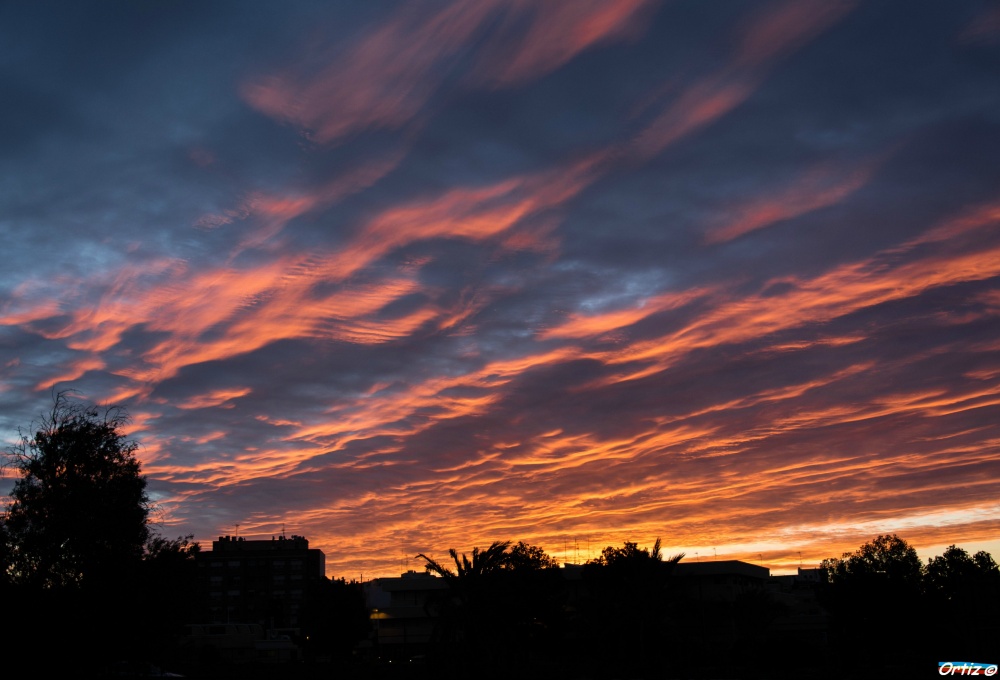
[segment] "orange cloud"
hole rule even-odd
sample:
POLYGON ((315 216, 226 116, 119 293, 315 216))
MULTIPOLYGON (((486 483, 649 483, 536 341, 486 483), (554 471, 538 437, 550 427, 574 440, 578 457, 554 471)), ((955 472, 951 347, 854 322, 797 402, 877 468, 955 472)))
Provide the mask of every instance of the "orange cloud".
POLYGON ((994 230, 1000 222, 1000 201, 976 206, 972 206, 960 214, 947 220, 900 246, 899 252, 907 251, 924 244, 936 244, 949 241, 953 242, 958 239, 976 239, 981 236, 980 232, 994 230))
POLYGON ((71 382, 80 378, 90 371, 96 371, 103 370, 106 366, 104 361, 96 357, 83 357, 72 362, 63 373, 48 378, 37 384, 35 389, 41 391, 48 390, 59 383, 66 382, 71 382))
POLYGON ((184 410, 208 408, 219 406, 231 408, 232 404, 227 403, 231 401, 247 395, 253 391, 249 388, 237 388, 233 389, 224 389, 214 390, 206 394, 195 396, 184 401, 175 403, 176 407, 184 410))
POLYGON ((786 0, 772 4, 753 17, 742 34, 739 47, 735 56, 735 62, 739 67, 755 68, 766 64, 796 51, 838 22, 855 8, 856 1, 845 1, 832 3, 821 0, 786 0))
POLYGON ((591 45, 625 36, 633 25, 633 17, 646 0, 615 0, 578 2, 571 5, 541 5, 521 0, 462 0, 445 5, 407 6, 398 11, 389 21, 366 34, 344 53, 331 56, 329 65, 313 76, 296 69, 252 81, 242 86, 243 97, 250 105, 269 116, 292 123, 304 129, 315 142, 327 143, 370 128, 400 128, 414 120, 428 101, 443 85, 447 72, 461 53, 473 48, 485 31, 500 30, 500 38, 482 56, 470 84, 486 80, 500 85, 536 78, 557 68, 591 45), (517 49, 508 48, 510 38, 519 38, 517 49))
POLYGON ((405 154, 400 150, 385 157, 364 163, 337 177, 312 192, 288 196, 257 193, 251 196, 238 211, 242 215, 253 216, 258 223, 256 229, 244 236, 232 257, 247 249, 261 247, 273 239, 292 220, 309 213, 335 204, 346 197, 370 187, 397 168, 405 154))
MULTIPOLYGON (((174 283, 142 299, 131 290, 139 276, 126 270, 97 307, 76 314, 70 324, 50 337, 71 337, 72 348, 99 353, 116 345, 125 329, 144 321, 154 330, 170 331, 172 336, 143 356, 148 368, 124 369, 122 375, 144 382, 165 379, 185 365, 246 353, 281 338, 324 336, 351 342, 383 342, 409 333, 442 313, 429 307, 390 322, 365 317, 414 288, 396 281, 373 287, 367 307, 356 291, 316 299, 310 292, 315 282, 343 281, 393 249, 421 239, 441 238, 488 239, 509 231, 524 219, 572 198, 597 177, 611 152, 603 152, 555 172, 511 179, 483 188, 453 190, 437 198, 387 210, 367 224, 344 249, 324 256, 286 257, 251 271, 219 270, 182 281, 183 263, 162 262, 160 272, 172 267, 174 283), (223 331, 216 340, 204 341, 204 332, 221 327, 223 331)), ((404 13, 360 43, 347 57, 348 69, 338 67, 297 95, 280 87, 254 86, 248 97, 263 110, 313 128, 318 139, 329 140, 346 133, 369 113, 376 124, 398 123, 395 112, 410 116, 407 101, 415 105, 422 99, 404 85, 392 102, 382 102, 362 87, 353 87, 353 103, 339 104, 330 118, 321 104, 330 93, 340 91, 342 74, 387 73, 408 83, 465 40, 491 11, 489 3, 456 4, 418 21, 417 39, 406 41, 412 54, 400 55, 388 49, 392 38, 414 19, 404 13)), ((623 35, 642 2, 596 3, 561 26, 557 35, 540 30, 564 10, 532 10, 538 23, 525 37, 526 50, 500 74, 501 80, 524 78, 533 69, 553 68, 596 41, 623 35)), ((288 221, 377 181, 398 164, 398 156, 342 177, 315 193, 289 197, 258 196, 251 199, 244 211, 260 220, 260 226, 237 249, 259 246, 273 238, 288 221)), ((728 73, 690 88, 643 136, 654 150, 726 112, 749 94, 747 82, 728 73)), ((738 68, 755 67, 806 40, 837 17, 827 11, 806 17, 786 8, 765 16, 750 27, 735 63, 738 68)), ((549 337, 583 335, 596 320, 579 318, 549 333, 549 337)), ((849 179, 805 206, 836 199, 859 180, 849 179)), ((634 310, 603 321, 613 327, 643 316, 634 310)), ((762 224, 766 205, 734 229, 746 229, 762 224)), ((528 243, 522 232, 501 242, 516 249, 528 243)))
MULTIPOLYGON (((236 450, 231 457, 181 467, 165 453, 171 446, 161 441, 148 457, 148 472, 164 482, 196 483, 203 490, 336 468, 347 474, 392 467, 408 471, 374 497, 353 497, 316 505, 302 513, 303 528, 321 548, 326 540, 342 556, 355 539, 329 529, 375 502, 381 528, 398 533, 409 554, 512 536, 556 546, 551 551, 572 560, 581 550, 561 548, 566 531, 589 536, 595 552, 606 544, 665 535, 681 549, 715 543, 729 555, 749 555, 745 529, 719 530, 736 522, 751 522, 761 552, 780 565, 794 560, 773 545, 801 545, 806 556, 815 553, 805 527, 777 536, 788 525, 770 515, 806 502, 832 508, 822 489, 847 482, 871 513, 890 505, 900 517, 901 489, 887 484, 911 474, 907 494, 929 493, 939 484, 944 499, 949 481, 934 479, 934 473, 988 462, 999 444, 944 441, 931 453, 891 453, 874 460, 863 444, 866 429, 891 418, 949 418, 1000 403, 996 372, 980 371, 978 387, 950 392, 935 389, 902 391, 836 406, 815 407, 809 395, 861 377, 874 366, 857 362, 825 375, 692 407, 673 416, 635 423, 627 435, 572 430, 559 422, 536 438, 516 431, 470 443, 468 455, 428 470, 406 457, 407 438, 456 419, 485 417, 503 396, 502 387, 535 370, 587 358, 612 367, 643 361, 645 368, 624 370, 616 379, 659 373, 696 349, 752 341, 785 330, 821 324, 868 306, 917 295, 932 288, 1000 276, 1000 251, 975 237, 996 225, 997 211, 987 204, 945 220, 908 243, 863 261, 841 265, 812 279, 787 278, 780 292, 730 299, 722 286, 656 295, 640 306, 592 315, 575 314, 538 336, 545 344, 524 355, 494 361, 462 375, 431 376, 409 385, 381 385, 367 398, 334 404, 321 419, 272 422, 283 430, 254 450, 236 450), (860 450, 795 456, 795 463, 760 453, 795 433, 833 427, 857 429, 860 450), (587 349, 583 340, 629 329, 647 318, 684 309, 696 316, 661 337, 617 344, 613 351, 587 349), (753 424, 733 429, 719 417, 769 405, 779 407, 753 424), (928 243, 956 243, 976 248, 925 248, 928 243), (350 442, 376 442, 354 454, 350 442), (558 339, 582 343, 553 346, 558 339)), ((422 290, 415 277, 422 261, 365 285, 350 284, 341 251, 286 257, 251 271, 223 268, 195 275, 177 263, 164 268, 172 283, 154 293, 118 280, 121 297, 72 319, 82 327, 86 318, 100 319, 109 336, 87 336, 97 347, 116 338, 115 311, 168 337, 145 355, 146 365, 129 376, 152 384, 190 364, 253 350, 279 338, 333 338, 349 342, 379 342, 406 335, 427 321, 452 327, 485 302, 473 297, 446 311, 429 304, 387 322, 376 315, 390 302, 422 290), (319 295, 318 282, 343 283, 319 295)), ((454 238, 484 241, 499 239, 532 214, 576 196, 597 167, 593 161, 560 178, 544 174, 446 194, 388 209, 365 224, 343 249, 374 258, 413 239, 454 238)), ((843 347, 866 339, 855 330, 848 335, 784 342, 759 351, 794 353, 816 346, 843 347)), ((355 567, 393 571, 377 550, 359 544, 358 552, 330 562, 332 571, 355 567)), ((217 406, 249 393, 247 387, 196 396, 178 406, 191 409, 217 406)), ((966 480, 967 508, 981 507, 989 484, 966 480)), ((198 445, 225 443, 225 434, 219 430, 199 438, 198 445)), ((934 526, 913 523, 910 536, 936 535, 934 526)), ((250 523, 264 530, 282 518, 260 515, 250 523)), ((606 388, 608 381, 582 385, 581 393, 606 388)))
POLYGON ((46 300, 38 304, 20 309, 16 311, 8 311, 13 304, 12 302, 8 302, 2 315, 0 315, 0 326, 16 326, 29 324, 32 322, 50 318, 57 315, 60 311, 60 307, 57 301, 51 300, 46 300))
POLYGON ((824 164, 813 167, 796 181, 773 196, 766 196, 731 209, 725 224, 709 229, 706 235, 706 243, 713 244, 727 242, 745 234, 784 220, 790 219, 838 203, 865 185, 879 165, 880 161, 870 161, 852 169, 839 168, 824 164))
POLYGON ((582 0, 568 4, 523 2, 511 3, 517 13, 532 16, 528 29, 519 35, 519 41, 504 40, 504 49, 477 68, 477 75, 492 78, 501 85, 509 85, 536 78, 561 66, 586 49, 599 43, 627 37, 636 27, 636 18, 649 3, 645 0, 582 0))
MULTIPOLYGON (((782 281, 790 286, 790 291, 779 295, 756 295, 733 301, 721 300, 715 308, 679 330, 658 339, 641 342, 606 357, 613 363, 658 359, 660 371, 680 355, 698 348, 749 341, 786 329, 828 321, 860 309, 917 295, 929 289, 967 281, 983 280, 1000 275, 1000 247, 986 247, 978 251, 936 255, 892 266, 892 256, 899 251, 894 249, 868 261, 844 265, 814 279, 806 281, 792 278, 782 281)), ((633 377, 648 375, 650 368, 633 377)))
POLYGON ((485 413, 499 396, 488 390, 496 389, 533 367, 550 365, 572 357, 574 353, 572 349, 561 348, 550 352, 492 362, 472 373, 453 377, 433 377, 393 394, 380 394, 378 399, 356 401, 331 408, 325 420, 301 428, 288 437, 288 441, 303 441, 322 444, 334 450, 341 449, 351 441, 377 435, 413 435, 446 420, 485 413), (474 390, 471 395, 457 396, 456 387, 474 390), (430 414, 419 421, 413 421, 412 416, 419 412, 430 414))
POLYGON ((756 88, 757 80, 746 77, 737 79, 720 73, 689 87, 634 139, 631 145, 631 154, 644 159, 655 157, 673 143, 715 121, 745 101, 756 88))
POLYGON ((683 307, 710 294, 711 289, 693 289, 688 291, 666 293, 643 301, 638 307, 612 311, 601 314, 589 315, 573 314, 564 322, 558 326, 544 331, 541 335, 541 339, 562 338, 582 338, 614 332, 632 325, 650 316, 683 307))
MULTIPOLYGON (((453 189, 437 197, 416 200, 408 204, 387 209, 365 225, 354 239, 343 248, 315 264, 329 280, 344 280, 393 250, 418 241, 440 238, 455 238, 472 241, 482 241, 503 235, 525 219, 546 210, 558 207, 575 196, 599 176, 601 165, 608 156, 602 151, 579 160, 567 167, 535 174, 515 177, 482 187, 453 189)), ((500 238, 499 243, 520 250, 524 245, 523 237, 512 240, 500 238)))
POLYGON ((798 49, 837 22, 853 8, 853 3, 829 3, 816 0, 787 0, 771 5, 751 20, 741 33, 737 50, 727 65, 701 78, 678 94, 672 103, 637 135, 630 145, 630 154, 641 159, 652 158, 677 141, 705 127, 739 106, 757 89, 775 60, 798 49))
MULTIPOLYGON (((779 295, 765 294, 728 301, 719 290, 697 290, 663 294, 647 301, 640 307, 587 316, 573 315, 563 325, 547 330, 541 338, 584 337, 621 330, 655 314, 674 309, 711 295, 715 300, 715 306, 682 328, 664 337, 638 343, 601 356, 614 364, 686 353, 698 348, 745 341, 765 336, 780 330, 829 321, 862 308, 917 295, 929 289, 967 281, 983 280, 1000 275, 1000 248, 987 246, 971 251, 928 254, 922 259, 900 261, 898 255, 903 252, 913 253, 923 244, 953 238, 958 234, 995 226, 1000 219, 1000 213, 994 205, 987 205, 973 209, 961 216, 947 220, 900 247, 893 248, 867 261, 843 265, 812 280, 790 278, 771 282, 768 287, 780 283, 788 285, 789 291, 779 295)), ((661 364, 657 369, 646 369, 631 377, 640 377, 665 367, 661 364)))
MULTIPOLYGON (((454 327, 487 300, 482 298, 456 311, 427 303, 401 316, 386 318, 379 312, 395 301, 418 292, 419 263, 408 263, 398 275, 388 275, 363 284, 350 284, 350 278, 392 251, 418 241, 445 238, 491 243, 499 249, 532 247, 530 219, 575 197, 598 176, 608 154, 599 152, 555 171, 520 176, 482 187, 460 188, 435 196, 392 207, 373 217, 341 248, 332 251, 284 255, 248 268, 222 267, 193 273, 184 261, 168 260, 120 269, 109 282, 88 282, 106 288, 97 305, 75 309, 61 326, 45 332, 46 338, 64 338, 70 348, 96 355, 116 347, 127 330, 138 326, 165 335, 159 343, 143 352, 141 361, 113 370, 134 385, 117 389, 117 399, 148 396, 152 385, 176 375, 183 367, 245 354, 282 339, 315 338, 362 344, 382 343, 410 335, 428 323, 441 328, 454 327)), ((273 237, 285 222, 380 176, 393 167, 394 161, 374 165, 362 178, 341 179, 311 197, 254 199, 247 212, 272 218, 252 241, 244 240, 235 251, 273 237)), ((550 238, 551 221, 544 221, 540 239, 550 238)), ((51 378, 45 384, 81 375, 77 372, 51 378)), ((191 408, 207 405, 197 401, 191 408)))
POLYGON ((454 3, 421 16, 406 7, 384 25, 369 33, 344 55, 313 77, 302 77, 292 73, 259 79, 243 86, 243 97, 255 108, 272 117, 291 122, 307 130, 311 138, 320 142, 328 142, 367 128, 398 128, 411 120, 441 83, 442 76, 435 74, 435 67, 465 45, 472 33, 495 9, 497 2, 454 3))
MULTIPOLYGON (((795 508, 806 502, 832 509, 844 499, 823 496, 822 489, 850 482, 853 495, 873 512, 892 506, 896 522, 906 504, 896 482, 911 475, 907 493, 925 499, 932 492, 947 500, 950 481, 935 478, 936 471, 956 471, 956 458, 971 466, 991 460, 999 443, 948 443, 917 455, 907 451, 873 457, 865 443, 867 429, 892 418, 944 418, 1000 403, 1000 389, 993 373, 985 373, 978 388, 947 393, 940 390, 911 391, 823 407, 810 406, 809 395, 846 381, 859 380, 875 366, 859 362, 824 376, 776 388, 763 389, 655 421, 635 424, 628 436, 618 437, 555 428, 536 438, 508 437, 477 442, 461 461, 411 475, 375 497, 343 499, 305 512, 303 520, 318 543, 328 539, 345 551, 352 540, 327 528, 370 502, 378 502, 380 527, 412 538, 402 539, 419 550, 508 536, 562 542, 555 526, 564 521, 591 537, 596 548, 622 540, 667 534, 679 549, 713 542, 730 555, 748 555, 743 529, 720 532, 719 527, 739 521, 754 523, 758 550, 780 565, 792 560, 774 545, 802 546, 806 556, 816 551, 805 528, 776 536, 788 524, 774 517, 775 508, 795 508), (790 464, 787 458, 759 454, 791 434, 833 427, 857 429, 858 448, 849 455, 817 451, 790 464), (732 414, 764 405, 781 405, 754 426, 731 431, 718 414, 732 414), (532 490, 570 486, 577 479, 582 486, 571 494, 532 496, 532 490), (718 474, 685 473, 686 466, 719 460, 718 474), (503 514, 476 510, 476 497, 503 514), (421 506, 420 529, 407 508, 421 506)), ((487 415, 504 385, 531 370, 589 357, 608 363, 655 359, 657 371, 694 348, 754 340, 783 329, 823 322, 873 304, 920 294, 929 288, 1000 275, 1000 254, 988 248, 966 253, 926 251, 913 244, 910 249, 924 258, 909 262, 890 251, 869 260, 840 266, 811 280, 788 280, 788 292, 727 301, 721 289, 657 296, 640 309, 571 318, 542 337, 583 339, 633 325, 646 317, 697 301, 707 309, 673 334, 603 354, 568 345, 491 363, 465 375, 431 378, 396 390, 385 384, 369 398, 333 406, 324 420, 300 425, 284 439, 293 449, 266 449, 240 454, 238 471, 225 462, 199 471, 175 470, 176 480, 197 474, 221 485, 310 468, 312 457, 346 450, 347 443, 380 437, 389 442, 340 459, 334 466, 346 472, 393 466, 413 470, 417 462, 399 458, 406 446, 404 439, 454 419, 487 415)), ((360 552, 330 568, 386 563, 375 551, 359 546, 360 552)), ((967 481, 967 508, 980 507, 989 484, 967 481)), ((816 343, 839 348, 865 339, 857 334, 820 338, 816 343)), ((798 352, 814 345, 802 341, 765 348, 765 352, 798 352)), ((917 537, 937 531, 914 520, 909 534, 917 537)), ((981 229, 982 220, 957 220, 971 229, 981 229)), ((927 233, 958 223, 948 219, 927 233)), ((603 389, 597 382, 581 389, 603 389)))

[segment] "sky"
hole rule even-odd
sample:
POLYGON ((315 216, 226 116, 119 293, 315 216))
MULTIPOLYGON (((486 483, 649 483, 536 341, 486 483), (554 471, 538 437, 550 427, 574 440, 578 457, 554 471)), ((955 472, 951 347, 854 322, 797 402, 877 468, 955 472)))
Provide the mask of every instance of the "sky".
POLYGON ((991 2, 504 0, 352 3, 135 1, 0 3, 0 228, 8 264, 0 272, 0 437, 10 443, 66 389, 91 402, 128 408, 160 533, 208 542, 219 536, 303 535, 326 553, 328 575, 365 578, 419 568, 418 552, 438 556, 510 538, 540 545, 561 561, 580 562, 627 540, 697 559, 745 559, 781 570, 839 555, 882 533, 895 532, 924 552, 947 544, 1000 547, 1000 10, 991 2))

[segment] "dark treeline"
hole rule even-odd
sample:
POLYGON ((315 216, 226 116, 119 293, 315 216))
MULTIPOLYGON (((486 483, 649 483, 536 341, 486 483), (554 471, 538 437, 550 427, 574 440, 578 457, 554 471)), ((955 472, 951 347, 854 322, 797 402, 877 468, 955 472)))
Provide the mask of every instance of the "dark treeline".
POLYGON ((430 601, 439 622, 429 653, 429 673, 476 667, 484 677, 502 677, 513 667, 527 669, 531 677, 638 678, 804 678, 930 677, 937 673, 938 661, 959 660, 998 663, 1000 631, 995 613, 1000 602, 1000 570, 988 552, 971 555, 954 545, 924 566, 914 549, 896 535, 884 535, 839 558, 826 559, 818 570, 806 570, 808 578, 770 579, 737 588, 724 598, 704 594, 714 577, 698 578, 677 568, 682 556, 663 559, 657 542, 650 551, 633 544, 605 548, 600 558, 583 565, 575 579, 554 565, 541 549, 523 544, 496 543, 468 558, 451 551, 454 569, 426 557, 428 570, 447 578, 449 589, 430 601), (517 556, 531 551, 537 558, 527 563, 517 556))
POLYGON ((420 604, 433 629, 429 642, 387 655, 366 610, 361 584, 319 578, 308 584, 294 642, 301 653, 295 666, 228 667, 218 659, 184 653, 185 624, 211 622, 204 573, 199 574, 199 546, 187 537, 168 539, 158 534, 150 520, 151 506, 132 442, 121 433, 128 416, 119 409, 100 410, 73 402, 65 394, 57 396, 53 410, 6 452, 3 463, 16 479, 0 521, 0 600, 4 607, 8 656, 24 660, 33 675, 149 675, 157 667, 203 677, 415 677, 473 673, 478 677, 577 678, 798 678, 927 677, 935 674, 939 660, 998 662, 1000 570, 988 552, 971 555, 955 545, 923 565, 913 548, 895 535, 881 536, 798 577, 767 578, 766 570, 741 562, 693 563, 662 555, 659 540, 649 549, 630 542, 608 548, 586 565, 560 567, 540 546, 502 541, 464 555, 452 549, 446 562, 421 554, 427 571, 442 579, 420 604))
POLYGON ((471 559, 452 550, 453 569, 423 555, 428 571, 441 575, 450 587, 429 601, 428 608, 438 621, 427 661, 433 671, 454 671, 475 666, 485 677, 497 677, 515 667, 532 677, 670 677, 665 668, 676 657, 679 608, 683 603, 672 590, 671 572, 683 556, 663 559, 658 542, 650 551, 627 541, 622 548, 606 547, 601 557, 570 573, 571 567, 561 569, 541 548, 523 543, 496 542, 483 551, 473 550, 471 559))
POLYGON ((990 554, 983 550, 973 555, 953 544, 941 556, 933 557, 924 566, 913 548, 896 535, 882 535, 841 557, 824 560, 821 566, 823 581, 818 591, 821 603, 831 613, 831 652, 842 668, 888 669, 922 675, 942 661, 1000 662, 1000 627, 996 613, 1000 604, 1000 569, 990 554))

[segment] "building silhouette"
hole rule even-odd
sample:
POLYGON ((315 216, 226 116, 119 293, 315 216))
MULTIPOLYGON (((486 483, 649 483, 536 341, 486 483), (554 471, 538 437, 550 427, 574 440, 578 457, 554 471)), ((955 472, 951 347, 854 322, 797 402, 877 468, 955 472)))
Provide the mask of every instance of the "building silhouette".
POLYGON ((680 562, 675 566, 673 574, 679 587, 691 598, 700 601, 732 602, 745 593, 762 590, 770 576, 770 572, 768 568, 737 560, 715 560, 703 562, 680 562))
POLYGON ((212 623, 231 623, 258 624, 268 631, 295 629, 301 625, 300 612, 310 587, 325 578, 325 555, 320 549, 310 549, 307 538, 293 535, 289 538, 273 537, 269 540, 247 540, 241 537, 222 536, 212 543, 212 550, 197 555, 199 577, 208 596, 208 616, 212 623))

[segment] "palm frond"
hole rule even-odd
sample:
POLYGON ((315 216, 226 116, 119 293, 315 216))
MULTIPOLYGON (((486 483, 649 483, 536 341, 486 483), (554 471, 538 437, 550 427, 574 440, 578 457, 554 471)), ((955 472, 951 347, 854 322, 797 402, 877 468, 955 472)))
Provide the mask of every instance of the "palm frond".
POLYGON ((430 573, 435 573, 447 579, 452 579, 456 577, 455 573, 448 568, 442 565, 436 561, 421 553, 415 557, 425 560, 425 570, 430 573))

